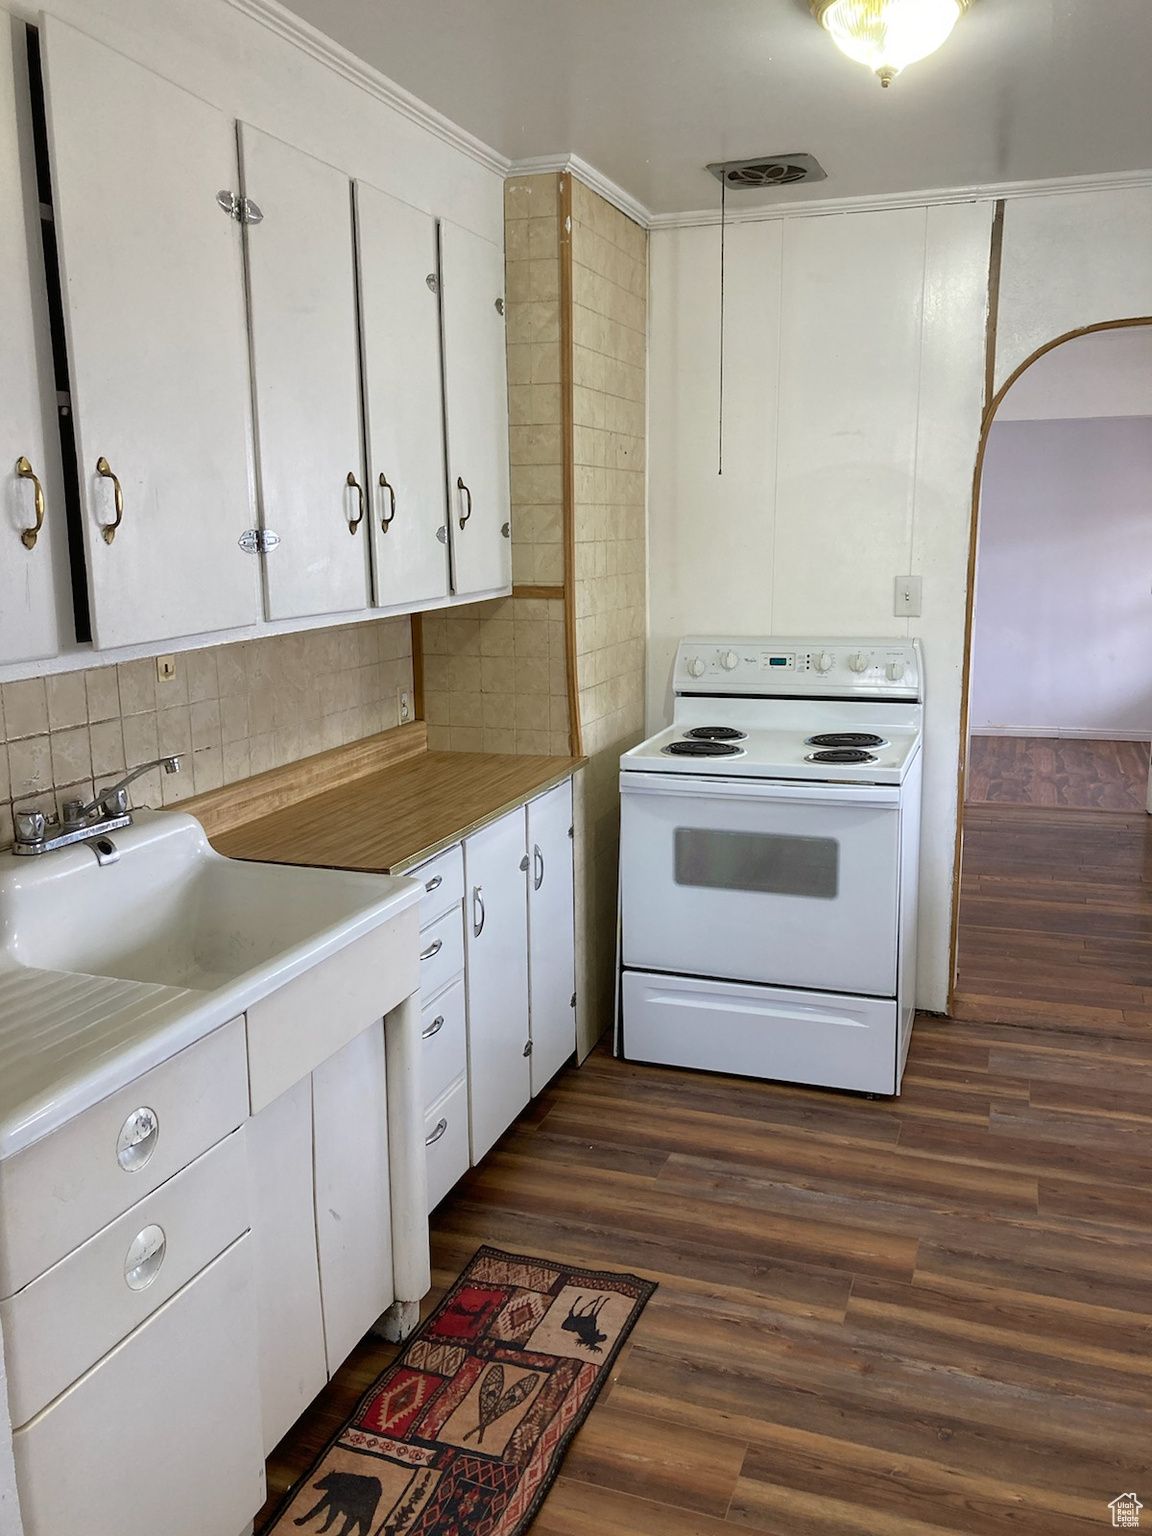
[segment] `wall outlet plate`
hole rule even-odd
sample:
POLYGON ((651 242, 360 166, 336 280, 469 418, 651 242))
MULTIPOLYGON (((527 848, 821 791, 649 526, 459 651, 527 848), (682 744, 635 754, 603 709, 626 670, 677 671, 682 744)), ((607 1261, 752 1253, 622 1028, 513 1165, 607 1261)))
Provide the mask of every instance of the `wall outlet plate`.
POLYGON ((401 724, 409 722, 411 718, 411 710, 410 693, 405 689, 400 689, 397 696, 398 708, 398 719, 401 724))
POLYGON ((157 679, 161 682, 166 682, 174 680, 176 673, 175 657, 171 655, 161 655, 156 658, 157 679))
POLYGON ((895 579, 894 615, 898 617, 920 617, 922 612, 922 576, 902 576, 895 579))

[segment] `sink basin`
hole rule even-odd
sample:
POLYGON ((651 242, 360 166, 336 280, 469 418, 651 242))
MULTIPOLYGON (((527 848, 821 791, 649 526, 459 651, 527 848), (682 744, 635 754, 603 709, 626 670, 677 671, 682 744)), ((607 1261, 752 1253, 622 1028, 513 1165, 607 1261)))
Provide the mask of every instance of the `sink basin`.
POLYGON ((90 849, 80 846, 29 859, 6 858, 0 866, 0 954, 23 966, 210 992, 307 949, 310 953, 319 940, 354 923, 358 930, 374 909, 415 884, 398 878, 244 862, 217 854, 192 816, 139 811, 133 825, 111 836, 121 856, 117 862, 101 866, 90 849))

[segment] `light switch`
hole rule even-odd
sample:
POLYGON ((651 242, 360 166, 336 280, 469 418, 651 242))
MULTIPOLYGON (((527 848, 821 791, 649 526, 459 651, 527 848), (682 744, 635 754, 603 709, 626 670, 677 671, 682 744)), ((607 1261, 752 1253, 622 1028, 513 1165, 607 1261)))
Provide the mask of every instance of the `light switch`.
POLYGON ((175 657, 171 655, 161 655, 156 658, 157 677, 160 682, 165 682, 174 680, 176 673, 175 657))
POLYGON ((918 576, 904 576, 895 578, 895 589, 894 612, 897 617, 920 617, 922 612, 922 578, 918 576))

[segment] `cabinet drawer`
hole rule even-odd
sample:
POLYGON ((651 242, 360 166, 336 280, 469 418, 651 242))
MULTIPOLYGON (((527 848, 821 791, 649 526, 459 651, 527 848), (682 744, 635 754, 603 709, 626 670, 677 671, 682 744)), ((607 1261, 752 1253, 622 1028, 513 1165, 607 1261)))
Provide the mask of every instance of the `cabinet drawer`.
POLYGON ((241 1128, 0 1306, 12 1423, 22 1425, 80 1376, 229 1246, 248 1226, 244 1132, 241 1128))
POLYGON ((252 1115, 256 1114, 416 990, 418 986, 418 908, 411 907, 334 954, 247 1009, 248 1057, 252 1115))
POLYGON ((469 1141, 467 1083, 462 1079, 428 1110, 425 1120, 425 1134, 427 1169, 428 1207, 431 1212, 469 1168, 469 1141))
POLYGON ((421 881, 425 889, 420 908, 420 923, 422 928, 434 921, 464 898, 464 877, 462 847, 458 844, 410 872, 411 877, 421 881))
POLYGON ((464 982, 460 977, 425 1005, 422 1013, 424 1102, 430 1106, 465 1072, 467 1059, 464 982))
POLYGON ((135 1526, 169 1536, 229 1536, 245 1528, 265 1496, 255 1353, 255 1323, 251 1269, 251 1237, 242 1237, 31 1423, 12 1436, 25 1536, 119 1536, 135 1526))
POLYGON ((461 908, 457 907, 420 932, 420 985, 422 997, 432 997, 462 973, 464 965, 464 947, 461 908))
POLYGON ((13 1157, 0 1162, 0 1297, 10 1296, 107 1225, 244 1122, 247 1115, 247 1079, 243 1020, 236 1020, 210 1034, 13 1157))

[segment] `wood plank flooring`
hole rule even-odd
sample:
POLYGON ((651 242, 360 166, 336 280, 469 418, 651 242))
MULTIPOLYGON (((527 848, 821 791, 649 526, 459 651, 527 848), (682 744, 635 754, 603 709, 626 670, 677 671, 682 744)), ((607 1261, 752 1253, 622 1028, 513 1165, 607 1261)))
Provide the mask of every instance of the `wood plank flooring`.
POLYGON ((965 808, 958 956, 958 979, 954 1010, 958 1017, 1152 1037, 1152 820, 1142 808, 1134 815, 970 804, 965 808))
MULTIPOLYGON (((433 1216, 434 1304, 479 1244, 642 1273, 660 1284, 533 1527, 533 1536, 716 1536, 742 1529, 782 1536, 944 1536, 1086 1536, 1109 1526, 1108 1502, 1128 1489, 1152 1499, 1152 1202, 1152 1040, 920 1019, 900 1099, 888 1101, 621 1063, 599 1050, 582 1069, 564 1073, 433 1216)), ((275 1454, 269 1470, 275 1492, 297 1477, 393 1351, 366 1342, 275 1454)))
POLYGON ((1144 811, 1149 771, 1149 742, 973 736, 970 741, 966 798, 969 805, 986 803, 1138 813, 1144 811))

